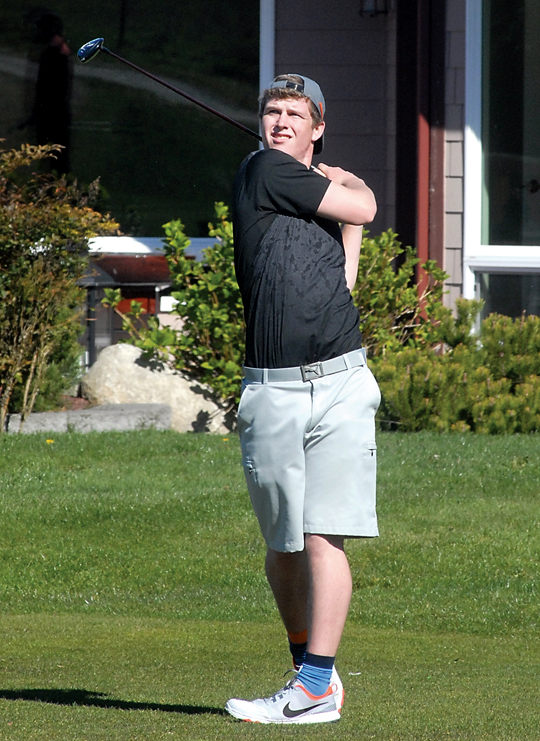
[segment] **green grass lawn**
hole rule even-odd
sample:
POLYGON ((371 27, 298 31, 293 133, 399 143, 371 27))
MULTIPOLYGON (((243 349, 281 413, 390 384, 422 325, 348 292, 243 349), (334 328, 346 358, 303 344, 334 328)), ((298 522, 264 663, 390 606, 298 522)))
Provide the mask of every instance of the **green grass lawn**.
POLYGON ((52 443, 43 435, 0 437, 0 739, 216 739, 301 737, 311 739, 540 739, 538 702, 539 646, 540 438, 533 436, 496 437, 389 433, 379 435, 379 540, 351 541, 348 548, 356 589, 337 664, 347 692, 342 721, 336 725, 279 727, 242 724, 222 714, 228 697, 270 694, 281 686, 289 661, 286 641, 262 571, 264 548, 244 489, 237 438, 148 432, 92 435, 55 435, 52 443))

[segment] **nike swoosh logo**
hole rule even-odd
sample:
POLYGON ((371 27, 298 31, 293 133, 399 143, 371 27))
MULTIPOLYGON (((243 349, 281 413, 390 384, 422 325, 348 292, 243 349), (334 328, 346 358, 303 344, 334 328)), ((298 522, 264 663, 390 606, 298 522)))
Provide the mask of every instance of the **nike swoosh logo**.
POLYGON ((290 703, 286 703, 288 704, 283 708, 283 715, 289 718, 293 718, 308 712, 311 710, 320 706, 325 703, 315 703, 314 705, 296 710, 290 709, 290 703))

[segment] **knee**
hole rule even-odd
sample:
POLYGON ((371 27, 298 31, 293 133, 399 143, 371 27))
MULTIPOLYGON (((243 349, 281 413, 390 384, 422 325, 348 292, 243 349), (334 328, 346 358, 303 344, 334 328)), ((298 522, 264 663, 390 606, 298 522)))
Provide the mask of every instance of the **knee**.
POLYGON ((324 558, 330 553, 334 553, 337 551, 344 551, 344 537, 337 535, 306 534, 305 538, 306 550, 309 558, 312 560, 319 557, 324 558))
POLYGON ((280 552, 269 548, 267 551, 266 560, 266 573, 286 572, 290 572, 303 567, 306 557, 305 551, 291 552, 280 552))

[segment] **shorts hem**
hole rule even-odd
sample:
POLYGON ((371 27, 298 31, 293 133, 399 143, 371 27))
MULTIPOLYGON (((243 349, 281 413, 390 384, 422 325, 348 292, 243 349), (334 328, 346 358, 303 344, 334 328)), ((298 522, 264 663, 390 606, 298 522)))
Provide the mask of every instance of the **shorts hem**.
POLYGON ((375 530, 352 532, 348 529, 345 530, 340 528, 329 528, 326 526, 319 528, 313 526, 304 529, 305 534, 328 535, 335 535, 347 538, 372 538, 379 537, 379 531, 375 530))
POLYGON ((265 541, 268 548, 277 552, 284 553, 289 553, 300 552, 304 550, 304 541, 300 544, 292 543, 279 544, 277 545, 271 544, 265 541))

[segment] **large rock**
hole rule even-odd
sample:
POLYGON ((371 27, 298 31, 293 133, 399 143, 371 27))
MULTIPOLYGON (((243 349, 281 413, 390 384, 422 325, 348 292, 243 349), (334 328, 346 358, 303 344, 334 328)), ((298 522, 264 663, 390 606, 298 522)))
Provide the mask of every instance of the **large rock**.
POLYGON ((164 364, 153 361, 148 362, 143 359, 141 350, 133 345, 117 344, 103 349, 96 362, 84 377, 81 384, 82 395, 93 404, 163 403, 170 405, 172 411, 171 428, 179 432, 212 432, 225 435, 230 429, 224 410, 208 388, 172 370, 164 364))

